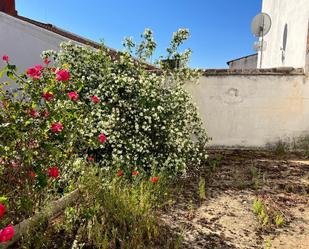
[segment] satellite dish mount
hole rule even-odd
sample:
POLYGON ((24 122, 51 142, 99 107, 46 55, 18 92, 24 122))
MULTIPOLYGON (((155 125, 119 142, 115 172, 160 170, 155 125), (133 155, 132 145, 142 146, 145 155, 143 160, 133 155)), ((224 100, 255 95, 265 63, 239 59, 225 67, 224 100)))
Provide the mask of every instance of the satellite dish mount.
POLYGON ((265 13, 261 13, 254 17, 254 18, 251 25, 251 30, 254 36, 258 37, 259 39, 259 44, 255 44, 255 46, 254 46, 256 51, 260 51, 260 68, 262 68, 263 54, 264 51, 266 47, 266 44, 264 40, 264 36, 268 34, 270 30, 272 23, 271 24, 271 19, 269 15, 265 13))

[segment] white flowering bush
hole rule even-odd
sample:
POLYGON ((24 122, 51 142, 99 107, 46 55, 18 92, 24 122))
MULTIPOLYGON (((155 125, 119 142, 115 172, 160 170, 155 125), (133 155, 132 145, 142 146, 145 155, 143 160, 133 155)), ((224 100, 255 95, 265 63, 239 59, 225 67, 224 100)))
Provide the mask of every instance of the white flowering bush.
POLYGON ((181 67, 177 68, 165 67, 162 62, 160 70, 146 63, 147 59, 151 57, 156 46, 151 30, 146 30, 139 45, 135 45, 131 39, 124 40, 127 51, 112 58, 110 53, 107 49, 98 50, 88 47, 84 47, 64 42, 59 53, 48 51, 44 53, 43 57, 52 56, 59 65, 68 65, 73 78, 78 79, 83 87, 79 93, 80 99, 95 107, 91 109, 89 120, 85 120, 84 137, 89 137, 89 142, 97 132, 103 132, 107 138, 106 143, 101 144, 100 149, 90 146, 85 151, 104 167, 110 167, 128 174, 135 170, 146 173, 157 173, 162 171, 176 174, 185 171, 188 165, 200 165, 207 159, 206 148, 207 138, 195 106, 192 102, 191 97, 183 87, 187 80, 194 80, 199 76, 197 72, 186 67, 190 52, 178 53, 177 49, 189 36, 188 30, 183 29, 174 33, 170 48, 168 48, 168 60, 181 60, 181 67), (98 102, 94 104, 89 100, 93 95, 99 98, 98 102), (134 51, 139 60, 138 62, 132 55, 134 51))

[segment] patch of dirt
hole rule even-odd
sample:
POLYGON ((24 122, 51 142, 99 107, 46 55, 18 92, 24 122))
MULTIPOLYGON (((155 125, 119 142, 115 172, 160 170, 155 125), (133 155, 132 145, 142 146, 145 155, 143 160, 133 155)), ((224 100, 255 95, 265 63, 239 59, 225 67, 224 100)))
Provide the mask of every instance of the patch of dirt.
POLYGON ((238 151, 212 151, 209 165, 203 170, 192 170, 187 177, 179 181, 176 196, 176 202, 171 209, 162 215, 164 222, 174 231, 182 235, 182 248, 205 249, 248 249, 252 248, 305 249, 309 248, 309 161, 299 155, 291 154, 280 157, 268 152, 238 151), (274 224, 264 227, 253 210, 253 203, 257 198, 270 200, 276 208, 284 216, 284 226, 274 224), (206 199, 200 199, 201 186, 199 187, 200 177, 206 177, 206 188, 202 191, 206 192, 206 199), (211 174, 209 168, 215 168, 211 174))

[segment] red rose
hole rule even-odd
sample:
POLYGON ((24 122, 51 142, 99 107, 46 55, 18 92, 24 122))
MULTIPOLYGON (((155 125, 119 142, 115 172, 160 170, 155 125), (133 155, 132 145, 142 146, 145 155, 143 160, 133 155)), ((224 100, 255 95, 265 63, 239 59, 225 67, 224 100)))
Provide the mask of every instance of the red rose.
POLYGON ((49 171, 47 171, 49 176, 53 178, 55 178, 59 177, 59 171, 58 167, 54 166, 56 167, 52 167, 47 170, 49 171))
POLYGON ((157 177, 153 177, 149 180, 153 183, 154 183, 158 182, 159 178, 159 176, 157 177))
POLYGON ((117 173, 117 177, 118 175, 119 177, 123 175, 123 171, 119 170, 117 173))
POLYGON ((99 142, 103 144, 106 140, 106 137, 103 133, 98 136, 99 142))
POLYGON ((45 110, 46 111, 42 111, 41 114, 42 117, 47 118, 49 117, 49 112, 45 110))
POLYGON ((56 80, 61 81, 66 81, 70 79, 70 75, 69 71, 62 69, 64 70, 57 70, 56 73, 56 80))
POLYGON ((87 159, 89 161, 94 161, 94 158, 90 156, 88 156, 87 159))
POLYGON ((26 73, 28 73, 26 74, 34 79, 40 79, 41 75, 40 65, 36 66, 35 68, 31 68, 27 69, 26 73))
POLYGON ((7 55, 3 55, 2 59, 4 60, 2 61, 8 62, 9 60, 9 56, 7 55))
POLYGON ((133 171, 132 174, 132 176, 138 175, 140 173, 137 171, 133 171))
POLYGON ((4 204, 0 203, 0 218, 2 218, 6 212, 6 208, 4 204))
POLYGON ((47 65, 50 63, 50 59, 49 61, 48 58, 45 58, 44 60, 44 64, 47 65))
POLYGON ((34 118, 38 117, 39 115, 39 113, 34 109, 30 109, 29 111, 29 115, 34 118))
POLYGON ((47 101, 51 101, 54 97, 53 93, 49 92, 46 92, 42 94, 42 97, 47 101))
POLYGON ((35 178, 37 175, 34 171, 30 171, 29 174, 29 175, 31 178, 35 178))
POLYGON ((67 94, 69 98, 73 101, 77 101, 79 96, 78 95, 76 92, 70 92, 67 94))
POLYGON ((60 133, 63 129, 64 128, 62 124, 60 122, 56 122, 56 123, 51 124, 50 130, 54 133, 60 133))
POLYGON ((99 103, 101 101, 100 98, 99 98, 96 96, 92 96, 91 99, 91 101, 95 104, 99 103))
POLYGON ((5 228, 1 230, 0 231, 0 242, 5 242, 11 240, 13 238, 15 231, 14 232, 14 227, 11 225, 10 225, 5 228))

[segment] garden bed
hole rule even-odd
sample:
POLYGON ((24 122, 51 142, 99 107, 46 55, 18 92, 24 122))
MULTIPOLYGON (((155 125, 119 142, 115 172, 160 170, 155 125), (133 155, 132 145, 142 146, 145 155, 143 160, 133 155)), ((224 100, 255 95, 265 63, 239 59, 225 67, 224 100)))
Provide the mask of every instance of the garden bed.
POLYGON ((183 190, 177 193, 177 202, 174 207, 163 215, 165 222, 175 231, 183 235, 183 248, 223 249, 228 248, 278 248, 282 249, 303 248, 308 248, 309 240, 309 208, 308 204, 309 182, 309 162, 303 155, 290 154, 283 157, 269 152, 221 151, 212 153, 212 164, 217 167, 211 178, 206 183, 206 199, 201 201, 199 195, 199 176, 209 174, 202 171, 198 172, 193 171, 189 177, 179 183, 179 187, 183 190), (264 200, 265 205, 271 206, 284 214, 284 224, 278 227, 274 224, 262 225, 257 216, 253 211, 253 202, 258 199, 264 200))

